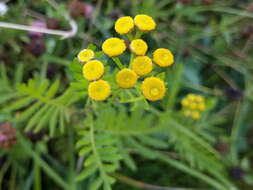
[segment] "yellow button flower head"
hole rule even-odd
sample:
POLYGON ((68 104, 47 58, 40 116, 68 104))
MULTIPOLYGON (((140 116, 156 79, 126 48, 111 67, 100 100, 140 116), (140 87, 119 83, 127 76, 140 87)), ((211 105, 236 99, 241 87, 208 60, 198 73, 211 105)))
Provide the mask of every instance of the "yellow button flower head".
POLYGON ((92 50, 88 49, 84 49, 80 51, 78 55, 78 58, 80 62, 86 62, 94 58, 94 52, 92 50))
POLYGON ((193 102, 191 102, 188 107, 193 110, 197 109, 198 105, 197 103, 193 102))
POLYGON ((200 119, 201 116, 199 112, 198 111, 194 111, 191 113, 191 117, 196 120, 200 119))
POLYGON ((116 77, 116 81, 119 86, 119 87, 124 88, 130 88, 134 87, 134 86, 136 83, 138 78, 137 74, 133 71, 129 69, 123 69, 117 73, 116 77))
POLYGON ((83 74, 84 78, 85 78, 90 81, 99 79, 104 73, 104 67, 103 63, 97 60, 93 60, 88 62, 83 66, 83 74))
POLYGON ((161 67, 166 67, 171 66, 174 62, 174 57, 170 50, 164 48, 160 48, 156 50, 155 51, 153 54, 153 59, 155 63, 161 67))
POLYGON ((191 101, 196 101, 197 99, 197 95, 191 93, 187 95, 187 98, 191 101))
POLYGON ((103 80, 99 80, 97 81, 91 82, 88 87, 88 94, 91 99, 98 101, 102 101, 106 99, 110 96, 111 92, 111 88, 108 82, 103 80))
POLYGON ((142 76, 147 74, 151 72, 152 70, 152 61, 149 57, 145 56, 139 56, 137 57, 133 60, 133 61, 131 66, 133 70, 134 71, 135 71, 137 75, 142 76))
POLYGON ((145 55, 148 48, 148 47, 145 41, 141 39, 134 39, 136 40, 132 40, 130 44, 130 50, 137 55, 145 55))
POLYGON ((110 38, 105 41, 104 42, 102 45, 102 49, 104 53, 111 57, 115 56, 119 56, 120 55, 126 50, 126 46, 124 42, 124 40, 118 38, 112 37, 114 38, 110 38))
POLYGON ((190 105, 190 101, 188 99, 184 98, 181 102, 182 106, 187 107, 190 105))
POLYGON ((141 15, 136 15, 134 19, 134 22, 136 26, 137 26, 139 30, 144 31, 150 31, 155 29, 156 28, 156 24, 152 17, 148 16, 149 15, 139 14, 141 15))
POLYGON ((162 99, 164 97, 166 90, 164 82, 160 79, 156 77, 147 77, 143 82, 141 86, 141 89, 143 94, 146 98, 147 99, 151 101, 154 101, 162 99))
POLYGON ((204 103, 199 103, 198 106, 198 110, 203 111, 205 111, 206 107, 204 103))
POLYGON ((119 18, 115 23, 115 27, 114 27, 116 32, 122 35, 125 34, 129 33, 134 27, 134 22, 132 18, 133 17, 127 16, 126 16, 119 18))
POLYGON ((196 95, 195 97, 196 101, 200 103, 204 102, 204 97, 200 96, 201 95, 196 95))

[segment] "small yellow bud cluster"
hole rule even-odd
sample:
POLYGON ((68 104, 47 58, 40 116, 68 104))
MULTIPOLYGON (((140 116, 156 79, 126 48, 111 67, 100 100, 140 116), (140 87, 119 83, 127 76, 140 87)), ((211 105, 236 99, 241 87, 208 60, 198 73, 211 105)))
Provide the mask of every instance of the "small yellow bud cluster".
MULTIPOLYGON (((124 40, 117 37, 112 37, 105 40, 102 45, 102 50, 104 54, 112 58, 115 63, 119 66, 120 70, 115 77, 115 81, 119 88, 134 88, 138 82, 138 79, 143 79, 140 89, 135 90, 140 90, 145 98, 151 101, 161 100, 165 95, 166 91, 165 82, 161 79, 152 75, 144 79, 142 77, 151 73, 154 69, 153 62, 160 67, 170 67, 174 62, 174 57, 170 50, 163 48, 159 48, 154 51, 152 59, 146 55, 148 48, 148 44, 141 38, 141 33, 152 31, 156 28, 156 24, 152 17, 142 14, 134 16, 134 18, 126 16, 119 18, 115 23, 114 29, 119 35, 127 35, 130 41, 129 49, 124 40), (132 57, 128 65, 122 64, 117 56, 122 55, 128 48, 132 57)), ((83 67, 83 75, 85 79, 92 81, 89 86, 88 91, 89 96, 94 100, 100 101, 107 99, 111 93, 109 84, 105 81, 101 82, 101 78, 104 73, 104 66, 102 62, 98 60, 93 60, 95 55, 93 51, 88 49, 83 49, 78 55, 79 62, 85 63, 83 67)))
POLYGON ((201 113, 205 111, 206 109, 205 98, 202 96, 194 94, 189 94, 181 101, 183 113, 186 117, 191 117, 191 118, 196 120, 200 119, 201 115, 201 113))

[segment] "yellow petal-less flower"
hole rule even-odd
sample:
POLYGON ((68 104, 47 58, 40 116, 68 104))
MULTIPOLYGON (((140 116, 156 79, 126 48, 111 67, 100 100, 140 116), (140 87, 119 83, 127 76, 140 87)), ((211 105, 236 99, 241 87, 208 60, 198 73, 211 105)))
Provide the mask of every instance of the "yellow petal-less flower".
POLYGON ((119 87, 124 88, 130 88, 134 87, 137 81, 138 77, 136 73, 132 70, 128 69, 123 69, 117 73, 116 77, 116 81, 119 87))
POLYGON ((108 82, 103 80, 99 80, 97 81, 91 82, 88 87, 88 94, 90 98, 96 101, 102 101, 106 99, 110 96, 111 92, 111 88, 108 82))
POLYGON ((104 73, 104 67, 103 63, 97 60, 93 60, 88 62, 83 66, 83 74, 84 78, 85 78, 90 81, 99 79, 104 73))
POLYGON ((120 17, 115 23, 115 27, 114 27, 116 32, 122 35, 125 34, 129 33, 134 27, 134 22, 132 18, 133 17, 127 16, 123 16, 125 17, 120 17))
POLYGON ((197 103, 193 102, 191 102, 188 107, 193 110, 197 109, 198 105, 197 103))
POLYGON ((137 55, 145 55, 147 51, 148 47, 147 43, 144 40, 140 39, 134 39, 136 40, 132 40, 130 44, 130 50, 137 55))
POLYGON ((198 106, 198 110, 203 111, 207 108, 206 107, 204 103, 199 103, 198 106))
POLYGON ((156 24, 152 17, 149 16, 144 14, 139 14, 141 15, 136 15, 134 19, 134 22, 138 29, 142 31, 150 31, 155 29, 156 28, 156 24))
POLYGON ((199 112, 198 111, 194 111, 191 113, 191 117, 196 120, 200 119, 201 116, 199 112))
POLYGON ((184 98, 181 102, 182 106, 187 107, 190 105, 190 101, 188 99, 184 98))
POLYGON ((200 102, 198 103, 204 102, 204 98, 202 96, 198 95, 197 94, 195 98, 197 102, 200 102))
POLYGON ((164 81, 156 77, 148 77, 143 81, 141 86, 141 90, 146 99, 151 100, 149 101, 154 101, 162 99, 164 97, 166 90, 164 81))
POLYGON ((92 50, 88 49, 84 49, 79 52, 78 56, 77 56, 80 62, 86 62, 94 58, 94 52, 92 50))
POLYGON ((104 43, 102 45, 102 49, 104 53, 111 57, 115 56, 119 56, 120 55, 126 50, 126 46, 124 42, 124 40, 121 40, 123 39, 112 37, 114 38, 110 38, 104 41, 104 43))
POLYGON ((135 71, 137 75, 142 76, 147 74, 151 72, 153 67, 152 66, 152 61, 149 57, 145 56, 140 56, 136 57, 133 61, 131 66, 133 70, 134 71, 135 71))
POLYGON ((187 95, 187 99, 190 101, 196 101, 196 97, 198 97, 194 94, 191 93, 187 95))
POLYGON ((153 61, 158 65, 161 67, 166 67, 171 66, 174 62, 174 57, 170 50, 164 48, 160 48, 156 50, 155 51, 153 54, 153 61))

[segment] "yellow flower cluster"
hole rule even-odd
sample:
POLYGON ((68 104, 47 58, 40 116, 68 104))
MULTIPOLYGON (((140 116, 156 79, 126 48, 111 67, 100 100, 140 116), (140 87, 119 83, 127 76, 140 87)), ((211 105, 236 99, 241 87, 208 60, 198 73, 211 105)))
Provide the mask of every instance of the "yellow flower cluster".
MULTIPOLYGON (((130 41, 129 48, 123 39, 116 37, 112 37, 105 40, 102 45, 102 50, 107 56, 111 57, 120 69, 120 70, 115 77, 115 81, 119 88, 132 88, 136 87, 136 90, 140 90, 145 98, 151 101, 161 100, 165 95, 166 91, 165 82, 161 79, 155 76, 153 70, 154 69, 153 62, 159 67, 170 67, 174 62, 174 57, 170 50, 163 48, 159 48, 154 51, 152 58, 146 55, 148 50, 148 45, 144 40, 140 38, 142 34, 153 30, 156 28, 156 24, 152 17, 142 14, 134 16, 134 18, 127 16, 119 18, 115 23, 114 30, 121 35, 126 35, 130 41), (129 64, 122 64, 118 56, 124 53, 128 48, 132 56, 131 57, 129 64), (138 79, 143 80, 140 85, 140 88, 137 88, 138 79), (149 74, 150 76, 142 78, 149 74)), ((88 89, 88 94, 93 100, 100 101, 107 99, 111 93, 110 86, 108 82, 101 80, 101 78, 104 74, 104 64, 98 60, 94 60, 94 51, 87 49, 83 49, 78 55, 79 62, 85 63, 83 67, 83 77, 91 82, 88 89)))
POLYGON ((85 50, 80 51, 77 57, 78 57, 79 61, 84 64, 82 69, 83 77, 89 81, 90 81, 88 88, 88 94, 91 99, 98 101, 102 101, 106 99, 110 96, 111 92, 111 88, 108 82, 101 79, 104 73, 104 64, 100 61, 95 59, 93 60, 95 54, 92 50, 88 49, 83 49, 85 50))
POLYGON ((183 108, 182 109, 185 116, 190 117, 196 120, 200 119, 201 115, 201 113, 205 111, 206 109, 205 98, 202 96, 194 94, 188 94, 181 102, 183 108))

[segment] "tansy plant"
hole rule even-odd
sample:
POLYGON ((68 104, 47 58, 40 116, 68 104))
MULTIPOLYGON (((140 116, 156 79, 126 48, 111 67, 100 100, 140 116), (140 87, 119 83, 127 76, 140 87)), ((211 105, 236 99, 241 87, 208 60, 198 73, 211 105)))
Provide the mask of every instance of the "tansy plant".
POLYGON ((84 123, 85 127, 80 127, 80 138, 77 143, 80 156, 85 158, 83 169, 77 177, 78 182, 92 178, 90 185, 91 189, 103 188, 109 190, 116 179, 122 180, 129 184, 128 179, 118 175, 114 172, 122 167, 121 162, 125 163, 131 170, 136 170, 137 166, 132 158, 128 148, 146 158, 162 160, 174 167, 201 179, 210 185, 221 190, 228 187, 234 187, 224 174, 224 169, 217 153, 205 140, 201 135, 203 128, 199 127, 201 122, 201 113, 206 109, 205 98, 199 95, 190 94, 182 100, 182 110, 176 111, 174 107, 179 90, 179 86, 183 71, 183 64, 174 64, 174 54, 168 49, 163 47, 156 49, 149 47, 147 42, 141 37, 156 28, 156 22, 149 15, 138 15, 133 18, 129 16, 120 17, 115 23, 114 29, 121 37, 112 37, 105 40, 102 45, 101 49, 91 44, 85 49, 81 50, 69 67, 72 72, 76 82, 71 83, 72 88, 78 91, 82 97, 86 99, 86 119, 84 123), (190 168, 182 162, 167 157, 156 149, 165 149, 168 145, 165 139, 174 146, 179 155, 195 169, 190 168), (190 122, 186 120, 185 116, 192 118, 190 122), (161 102, 156 106, 153 102, 155 101, 161 102), (205 171, 208 175, 198 172, 205 171), (211 162, 212 167, 208 167, 211 162))
MULTIPOLYGON (((144 187, 142 183, 138 183, 119 173, 124 171, 123 168, 127 167, 134 172, 139 168, 134 159, 133 154, 149 159, 162 161, 174 168, 203 181, 206 185, 218 190, 226 190, 235 188, 231 181, 227 178, 225 168, 218 153, 212 148, 213 137, 209 129, 220 122, 220 115, 209 112, 216 103, 210 98, 205 98, 199 95, 191 94, 182 99, 182 107, 180 108, 181 87, 184 65, 180 63, 174 63, 174 57, 170 50, 165 47, 159 48, 148 47, 148 43, 142 37, 146 37, 148 32, 153 31, 157 26, 154 20, 148 15, 137 15, 134 19, 128 16, 119 18, 115 23, 115 30, 122 38, 112 37, 103 42, 101 49, 91 44, 80 52, 69 67, 74 80, 67 89, 62 92, 63 86, 58 79, 51 85, 49 80, 36 75, 25 84, 21 84, 24 65, 18 63, 16 72, 10 73, 15 82, 8 78, 5 67, 1 65, 0 80, 2 96, 0 100, 1 112, 9 114, 17 129, 18 142, 27 155, 35 160, 35 180, 40 183, 40 175, 38 167, 42 168, 46 175, 52 179, 63 190, 75 190, 82 189, 95 190, 100 189, 111 190, 117 180, 140 188, 144 187), (23 135, 23 131, 33 132, 37 133, 43 131, 47 133, 49 138, 68 140, 68 146, 62 148, 61 154, 65 161, 61 171, 71 171, 59 174, 55 170, 40 157, 40 152, 34 151, 23 135), (76 140, 76 152, 73 146, 73 140, 76 140), (173 151, 173 156, 167 151, 173 151)), ((161 189, 161 187, 147 186, 151 189, 161 189)))

